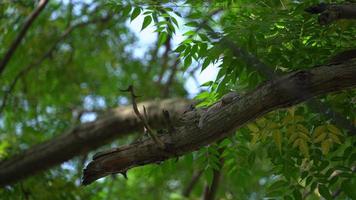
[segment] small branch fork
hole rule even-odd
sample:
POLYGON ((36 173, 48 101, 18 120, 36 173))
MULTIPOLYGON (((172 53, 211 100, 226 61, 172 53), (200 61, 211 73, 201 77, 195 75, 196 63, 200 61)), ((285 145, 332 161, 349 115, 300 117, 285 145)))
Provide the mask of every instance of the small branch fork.
POLYGON ((138 96, 134 93, 134 89, 132 85, 131 85, 125 90, 120 90, 123 92, 130 92, 132 100, 133 109, 136 115, 144 125, 145 132, 147 132, 154 141, 160 148, 165 149, 165 144, 158 138, 156 134, 149 125, 147 121, 147 112, 145 106, 143 106, 144 114, 143 116, 139 111, 138 106, 137 108, 136 98, 140 97, 138 96))
POLYGON ((11 44, 4 57, 1 61, 0 59, 0 75, 1 75, 9 61, 25 36, 28 31, 28 30, 38 16, 45 7, 48 2, 48 0, 41 0, 38 5, 36 9, 27 17, 24 24, 21 29, 19 33, 11 44))

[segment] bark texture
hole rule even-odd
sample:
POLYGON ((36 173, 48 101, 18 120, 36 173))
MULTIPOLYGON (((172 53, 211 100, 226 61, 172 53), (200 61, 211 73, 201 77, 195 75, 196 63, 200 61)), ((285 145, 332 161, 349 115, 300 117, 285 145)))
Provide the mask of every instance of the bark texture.
MULTIPOLYGON (((57 137, 51 140, 33 147, 29 149, 21 154, 7 160, 0 162, 0 186, 12 183, 38 172, 59 164, 72 158, 75 156, 86 153, 111 141, 115 138, 123 136, 142 129, 142 125, 134 113, 131 106, 124 106, 109 111, 94 122, 87 123, 79 125, 71 129, 57 137)), ((145 102, 138 104, 140 109, 144 104, 148 112, 149 122, 153 128, 163 128, 164 122, 162 111, 164 109, 170 112, 172 119, 176 119, 178 115, 182 113, 190 105, 191 101, 179 99, 160 100, 145 102)))
POLYGON ((305 9, 305 11, 310 13, 313 14, 319 14, 318 19, 319 24, 323 25, 327 25, 337 20, 344 19, 356 19, 356 3, 351 3, 333 4, 319 3, 321 4, 314 5, 305 9))
POLYGON ((102 177, 115 173, 126 173, 127 170, 134 167, 151 163, 155 163, 191 152, 211 143, 227 137, 238 128, 248 122, 255 119, 264 114, 276 109, 291 106, 316 96, 349 88, 356 86, 356 58, 343 63, 326 65, 309 70, 302 70, 285 75, 261 85, 253 91, 223 107, 214 111, 207 116, 203 127, 199 128, 197 122, 199 122, 201 111, 195 110, 183 114, 180 119, 181 123, 175 127, 175 131, 170 133, 159 135, 160 139, 166 144, 164 149, 158 147, 151 138, 146 140, 97 154, 84 170, 83 184, 88 184, 102 177))

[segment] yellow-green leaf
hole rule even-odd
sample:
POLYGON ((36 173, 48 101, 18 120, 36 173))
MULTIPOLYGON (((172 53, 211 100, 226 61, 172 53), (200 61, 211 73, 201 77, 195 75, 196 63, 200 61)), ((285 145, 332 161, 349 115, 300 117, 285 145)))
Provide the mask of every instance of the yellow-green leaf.
POLYGON ((314 133, 314 138, 318 137, 323 133, 325 132, 325 126, 319 126, 315 128, 314 133))
POLYGON ((259 135, 255 133, 253 133, 253 136, 251 142, 252 144, 256 144, 259 139, 259 135))
POLYGON ((324 133, 319 134, 319 136, 318 136, 314 139, 314 143, 318 143, 322 141, 326 138, 327 134, 327 132, 322 132, 324 133))
POLYGON ((299 146, 299 142, 303 140, 300 139, 296 139, 293 144, 293 148, 297 148, 295 147, 299 146))
POLYGON ((305 155, 303 156, 309 157, 309 148, 306 142, 307 141, 301 140, 299 142, 299 150, 305 155))
POLYGON ((339 138, 336 134, 331 133, 330 135, 329 133, 329 137, 333 140, 332 141, 335 143, 341 144, 342 143, 339 138))
POLYGON ((297 122, 304 121, 304 117, 297 115, 295 116, 294 117, 294 121, 297 122))
POLYGON ((338 135, 342 136, 341 131, 335 126, 331 124, 328 124, 327 127, 330 132, 335 134, 338 135))
POLYGON ((274 129, 278 128, 278 124, 274 122, 270 122, 268 125, 268 128, 273 129, 274 129))
POLYGON ((247 125, 248 129, 253 132, 258 132, 259 130, 259 129, 255 124, 251 123, 247 125))
POLYGON ((288 112, 291 116, 295 116, 294 115, 296 108, 295 107, 292 107, 288 108, 288 112))
POLYGON ((322 152, 324 155, 328 154, 329 151, 331 146, 330 140, 324 140, 324 142, 323 140, 321 144, 322 152))
POLYGON ((310 139, 309 135, 307 135, 307 134, 303 132, 299 132, 299 137, 301 138, 305 141, 309 141, 310 139))
POLYGON ((295 131, 295 126, 289 126, 287 129, 287 134, 288 136, 292 135, 295 131))
POLYGON ((275 142, 279 151, 280 152, 281 152, 282 142, 282 135, 280 131, 281 130, 277 130, 275 131, 274 131, 272 135, 273 135, 274 142, 275 142))
POLYGON ((294 117, 290 115, 287 115, 283 120, 283 122, 284 124, 288 124, 292 122, 294 119, 294 117))
POLYGON ((256 122, 259 127, 265 127, 266 125, 266 119, 265 118, 261 118, 256 121, 256 122))
POLYGON ((293 132, 295 133, 292 133, 291 137, 290 135, 288 142, 289 140, 289 144, 290 143, 294 141, 298 138, 299 133, 298 132, 293 132))
POLYGON ((309 132, 309 130, 307 128, 300 124, 298 124, 297 126, 297 130, 298 129, 302 132, 308 134, 309 132))

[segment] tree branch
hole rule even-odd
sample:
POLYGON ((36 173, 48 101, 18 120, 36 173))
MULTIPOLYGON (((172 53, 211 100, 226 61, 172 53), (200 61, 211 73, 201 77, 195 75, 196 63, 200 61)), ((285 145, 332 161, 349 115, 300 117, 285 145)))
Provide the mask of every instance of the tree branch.
POLYGON ((182 193, 183 196, 185 197, 189 197, 191 192, 196 184, 200 178, 204 171, 201 169, 197 171, 196 171, 193 173, 191 181, 189 183, 184 189, 182 193))
MULTIPOLYGON (((234 55, 241 58, 263 76, 270 80, 273 80, 278 77, 282 75, 281 73, 275 72, 260 60, 253 55, 243 49, 238 47, 234 42, 234 41, 227 37, 226 37, 221 40, 223 46, 230 48, 234 55)), ((351 123, 345 117, 329 108, 324 102, 321 102, 313 98, 307 101, 306 103, 313 111, 324 115, 331 119, 337 126, 347 129, 349 135, 356 135, 356 130, 355 126, 351 123)), ((343 56, 337 56, 332 59, 333 63, 340 63, 338 59, 337 62, 333 62, 337 60, 334 58, 345 57, 342 52, 341 54, 339 54, 343 56)), ((347 53, 347 60, 352 59, 354 54, 350 51, 352 53, 347 53)), ((211 34, 217 35, 217 33, 213 32, 211 34)))
POLYGON ((211 185, 206 185, 204 189, 203 200, 214 200, 216 196, 217 189, 218 189, 221 176, 221 170, 223 169, 218 169, 220 170, 214 170, 213 173, 213 179, 211 185))
MULTIPOLYGON (((137 119, 131 105, 114 109, 108 112, 95 121, 79 125, 61 134, 57 137, 33 147, 23 152, 16 156, 0 162, 0 186, 13 183, 33 174, 42 171, 66 161, 78 155, 83 155, 90 151, 110 142, 115 138, 125 136, 140 129, 140 123, 137 119)), ((189 106, 191 102, 183 99, 168 99, 169 100, 143 102, 138 104, 141 108, 144 104, 148 111, 149 123, 154 128, 164 128, 162 122, 165 120, 161 110, 168 110, 173 120, 177 119, 179 114, 184 112, 189 106)))
POLYGON ((167 98, 169 95, 170 88, 173 83, 175 75, 176 75, 178 68, 179 63, 180 65, 180 60, 178 57, 175 61, 175 62, 171 68, 172 68, 171 71, 170 75, 162 90, 162 96, 163 98, 167 98))
POLYGON ((31 70, 36 67, 37 67, 42 64, 43 61, 50 57, 60 43, 61 42, 76 29, 82 27, 86 26, 90 24, 101 22, 106 22, 112 17, 109 15, 102 18, 93 19, 86 22, 83 22, 75 24, 67 28, 62 34, 52 45, 42 57, 36 61, 28 65, 19 72, 9 86, 7 90, 4 94, 0 108, 0 113, 2 112, 6 105, 9 97, 14 89, 18 81, 31 70))
POLYGON ((0 62, 0 75, 1 75, 5 68, 7 64, 11 58, 17 48, 25 36, 29 28, 33 23, 42 10, 44 9, 48 2, 48 0, 40 0, 40 1, 37 7, 26 19, 23 26, 15 39, 10 46, 8 50, 5 54, 3 59, 0 62))
POLYGON ((318 19, 319 24, 324 25, 330 24, 334 21, 341 19, 356 19, 356 5, 355 3, 351 3, 333 4, 319 3, 321 4, 314 5, 305 9, 305 11, 310 13, 313 14, 319 14, 318 19))
POLYGON ((207 116, 203 127, 199 128, 196 124, 200 117, 198 110, 193 110, 182 115, 181 119, 184 123, 175 127, 176 132, 173 134, 164 134, 159 136, 169 149, 169 154, 167 154, 167 149, 160 149, 151 138, 140 142, 128 145, 107 152, 94 157, 93 160, 84 170, 83 184, 85 185, 110 174, 126 172, 129 169, 138 166, 158 162, 194 151, 204 146, 212 143, 228 136, 246 123, 273 110, 294 105, 316 96, 349 88, 356 87, 356 59, 352 59, 344 63, 322 66, 309 70, 302 70, 287 74, 276 79, 263 84, 253 91, 216 110, 207 116), (298 91, 304 91, 302 94, 298 91))

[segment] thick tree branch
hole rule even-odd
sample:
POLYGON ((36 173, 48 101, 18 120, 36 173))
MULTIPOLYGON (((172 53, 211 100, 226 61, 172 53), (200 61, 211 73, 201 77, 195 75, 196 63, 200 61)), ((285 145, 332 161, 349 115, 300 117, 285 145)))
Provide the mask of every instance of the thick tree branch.
MULTIPOLYGON (((238 47, 230 38, 226 37, 227 38, 223 38, 221 42, 224 47, 230 48, 234 55, 241 58, 263 76, 269 80, 273 80, 278 77, 282 75, 281 73, 275 72, 269 67, 264 63, 253 55, 249 53, 243 49, 238 47)), ((356 129, 350 121, 345 118, 345 117, 329 108, 325 103, 317 100, 313 98, 307 101, 306 103, 314 112, 318 112, 323 115, 327 116, 330 119, 338 126, 348 130, 348 135, 356 135, 356 129)), ((336 63, 340 63, 340 59, 344 57, 343 61, 348 60, 354 58, 354 54, 353 49, 339 54, 330 61, 335 64, 336 63)), ((218 35, 215 32, 210 34, 218 35)))
POLYGON ((40 0, 40 1, 37 7, 26 19, 23 26, 15 39, 10 46, 8 50, 5 54, 3 59, 0 62, 0 75, 1 75, 5 68, 7 64, 11 58, 17 48, 25 36, 29 28, 33 23, 42 10, 44 9, 48 2, 48 0, 40 0))
MULTIPOLYGON (((59 164, 72 158, 77 155, 84 154, 111 141, 115 138, 124 136, 140 129, 141 123, 137 118, 130 105, 113 109, 102 116, 96 121, 79 125, 71 129, 57 137, 48 141, 33 147, 24 152, 19 155, 4 161, 0 162, 0 186, 12 183, 38 172, 42 171, 59 164)), ((164 117, 161 110, 168 110, 173 120, 177 119, 178 115, 186 110, 189 106, 191 102, 183 99, 170 99, 159 101, 151 101, 138 104, 139 107, 145 106, 148 112, 149 122, 153 128, 163 128, 164 117)))
POLYGON ((356 4, 354 3, 333 4, 331 4, 322 3, 306 8, 305 11, 313 14, 319 14, 318 20, 319 24, 324 25, 326 25, 340 19, 356 19, 356 4))
POLYGON ((84 171, 83 184, 88 184, 102 177, 115 173, 122 173, 133 167, 158 162, 194 151, 204 146, 212 143, 228 136, 240 127, 249 121, 253 120, 262 115, 274 110, 294 105, 316 96, 349 88, 356 87, 356 59, 352 59, 344 63, 327 65, 315 68, 311 70, 302 70, 285 75, 261 85, 253 91, 227 105, 220 108, 207 116, 203 127, 199 128, 196 124, 200 117, 199 110, 195 110, 185 113, 181 119, 183 123, 175 127, 175 132, 171 134, 164 134, 159 136, 162 141, 166 144, 166 149, 159 148, 151 138, 140 142, 125 146, 99 154, 93 158, 94 160, 88 165, 84 171))

